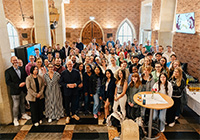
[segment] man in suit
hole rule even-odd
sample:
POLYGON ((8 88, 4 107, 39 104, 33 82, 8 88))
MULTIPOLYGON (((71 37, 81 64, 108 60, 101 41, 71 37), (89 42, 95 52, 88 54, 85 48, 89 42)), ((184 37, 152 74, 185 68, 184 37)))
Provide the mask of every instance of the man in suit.
POLYGON ((60 48, 60 44, 57 44, 56 46, 56 50, 54 50, 53 55, 53 57, 55 57, 55 53, 58 52, 60 55, 60 57, 63 61, 65 58, 64 51, 60 48))
POLYGON ((14 126, 19 126, 18 118, 19 112, 19 107, 21 112, 22 116, 22 119, 26 119, 28 120, 32 118, 26 114, 25 111, 25 95, 26 91, 25 80, 27 75, 24 69, 23 68, 18 66, 18 58, 16 56, 12 56, 11 59, 12 66, 5 71, 6 84, 10 87, 10 93, 12 98, 13 104, 13 115, 14 121, 13 119, 14 126))
POLYGON ((67 116, 66 121, 66 123, 69 123, 70 119, 70 102, 71 104, 72 118, 73 118, 77 120, 81 119, 76 115, 76 104, 79 97, 78 94, 78 87, 80 83, 81 85, 81 80, 79 72, 75 69, 73 69, 73 62, 70 60, 69 60, 66 65, 67 65, 67 69, 61 73, 61 77, 59 83, 62 85, 63 91, 64 106, 66 111, 67 116))

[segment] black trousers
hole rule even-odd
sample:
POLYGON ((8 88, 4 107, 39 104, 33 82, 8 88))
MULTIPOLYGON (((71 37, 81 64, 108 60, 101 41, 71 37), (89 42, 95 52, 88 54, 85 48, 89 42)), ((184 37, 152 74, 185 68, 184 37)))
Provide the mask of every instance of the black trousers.
POLYGON ((127 118, 134 120, 138 117, 141 116, 141 112, 140 114, 141 111, 139 106, 137 107, 131 107, 130 105, 126 104, 126 112, 127 118))
POLYGON ((30 105, 31 116, 32 122, 33 124, 39 122, 41 119, 42 121, 43 116, 44 104, 44 99, 39 99, 37 98, 35 102, 33 102, 29 101, 30 105))
POLYGON ((72 115, 76 114, 77 106, 77 101, 79 97, 78 95, 64 96, 66 95, 63 96, 64 100, 64 105, 66 112, 67 117, 71 116, 70 115, 70 102, 71 104, 71 109, 72 115))
POLYGON ((166 117, 166 121, 167 123, 171 123, 175 121, 175 118, 177 110, 180 109, 181 102, 181 98, 173 98, 172 96, 173 102, 174 100, 174 105, 170 108, 167 110, 166 117))

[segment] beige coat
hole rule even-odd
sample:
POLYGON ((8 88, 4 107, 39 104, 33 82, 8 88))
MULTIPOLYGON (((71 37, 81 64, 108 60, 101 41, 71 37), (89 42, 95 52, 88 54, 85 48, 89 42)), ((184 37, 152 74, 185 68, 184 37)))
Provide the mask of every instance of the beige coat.
MULTIPOLYGON (((37 89, 36 90, 36 85, 33 77, 32 74, 30 75, 26 78, 26 81, 27 93, 26 100, 29 101, 34 101, 32 102, 36 101, 36 97, 38 93, 36 93, 37 89)), ((44 93, 43 95, 44 88, 45 84, 44 86, 44 81, 42 77, 38 75, 39 91, 40 96, 41 94, 40 99, 44 98, 44 93)))

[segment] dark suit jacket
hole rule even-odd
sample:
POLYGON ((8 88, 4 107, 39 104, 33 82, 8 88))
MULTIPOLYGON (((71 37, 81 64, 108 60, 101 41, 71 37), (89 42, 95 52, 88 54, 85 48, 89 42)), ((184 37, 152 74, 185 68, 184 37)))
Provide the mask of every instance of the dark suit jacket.
POLYGON ((66 70, 61 73, 61 77, 59 81, 59 84, 62 85, 63 91, 65 93, 63 93, 65 96, 78 95, 78 86, 81 82, 80 74, 79 73, 76 69, 72 69, 72 71, 70 72, 67 70, 66 70), (67 88, 67 84, 74 84, 72 83, 76 83, 77 87, 73 88, 67 88))
POLYGON ((12 65, 11 67, 6 70, 5 73, 6 83, 10 88, 10 94, 13 95, 19 95, 21 92, 22 90, 25 94, 27 90, 26 91, 26 86, 22 87, 19 87, 19 85, 21 82, 25 82, 27 74, 26 74, 25 70, 21 67, 19 67, 19 69, 21 72, 21 80, 18 76, 13 67, 12 65))
POLYGON ((102 84, 100 92, 100 96, 102 97, 105 102, 107 98, 109 98, 109 102, 113 102, 114 100, 114 96, 116 84, 115 83, 116 79, 114 78, 111 79, 108 85, 107 92, 107 94, 105 94, 106 82, 106 78, 103 79, 103 84, 102 84))
MULTIPOLYGON (((65 51, 65 45, 62 49, 64 53, 64 58, 68 57, 67 56, 66 55, 66 51, 65 53, 66 49, 65 51)), ((69 57, 69 55, 71 48, 72 47, 67 46, 69 47, 68 51, 68 55, 69 57)))

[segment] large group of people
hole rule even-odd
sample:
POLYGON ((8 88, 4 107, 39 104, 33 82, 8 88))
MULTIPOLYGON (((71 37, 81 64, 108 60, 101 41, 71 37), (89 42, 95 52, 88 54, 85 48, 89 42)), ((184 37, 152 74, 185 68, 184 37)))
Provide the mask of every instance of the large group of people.
POLYGON ((66 115, 66 123, 69 123, 71 118, 79 120, 79 112, 82 107, 85 115, 93 113, 95 120, 101 114, 100 110, 103 106, 105 115, 104 124, 110 113, 120 111, 123 119, 129 118, 134 120, 138 117, 142 117, 144 121, 148 121, 149 110, 141 107, 134 102, 133 97, 136 93, 143 91, 150 91, 155 88, 161 93, 168 95, 174 100, 174 105, 169 109, 155 110, 153 119, 160 119, 160 129, 163 133, 166 124, 173 127, 180 114, 181 99, 185 86, 185 74, 181 68, 181 64, 177 57, 173 51, 171 46, 167 46, 164 53, 164 46, 155 45, 151 46, 148 40, 146 45, 140 44, 136 40, 125 42, 121 45, 118 39, 115 43, 111 36, 108 42, 102 42, 102 46, 97 43, 95 37, 89 44, 85 46, 79 39, 70 46, 68 41, 65 42, 65 46, 61 48, 59 44, 51 46, 43 46, 41 54, 37 48, 35 50, 35 56, 31 55, 29 58, 29 63, 24 66, 16 56, 11 57, 11 63, 13 64, 5 73, 7 86, 10 86, 12 101, 13 99, 13 109, 14 125, 18 126, 19 107, 22 114, 22 118, 27 119, 31 119, 25 112, 25 99, 30 106, 31 116, 33 124, 37 126, 42 123, 43 113, 50 123, 53 120, 58 120, 66 115))

